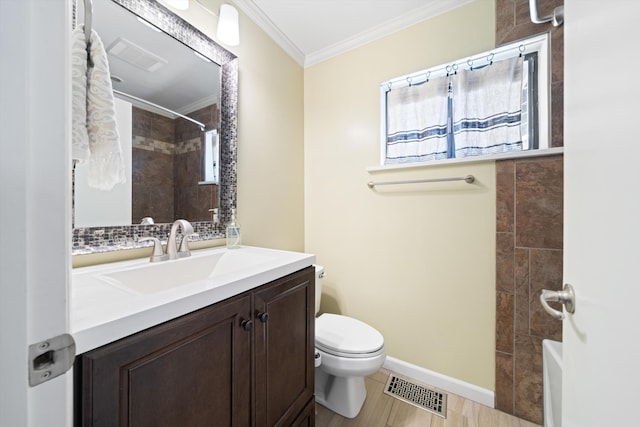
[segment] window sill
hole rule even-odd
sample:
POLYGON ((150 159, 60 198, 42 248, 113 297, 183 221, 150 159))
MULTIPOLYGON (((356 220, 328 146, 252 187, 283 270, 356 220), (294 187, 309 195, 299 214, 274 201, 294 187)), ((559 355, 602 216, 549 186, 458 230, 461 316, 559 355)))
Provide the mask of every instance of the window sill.
POLYGON ((515 153, 513 152, 482 156, 469 157, 458 159, 447 159, 416 163, 409 163, 392 165, 367 167, 367 172, 372 173, 395 170, 399 170, 440 166, 473 163, 493 161, 499 160, 549 156, 554 155, 563 154, 563 147, 556 147, 545 149, 535 150, 519 152, 515 153))

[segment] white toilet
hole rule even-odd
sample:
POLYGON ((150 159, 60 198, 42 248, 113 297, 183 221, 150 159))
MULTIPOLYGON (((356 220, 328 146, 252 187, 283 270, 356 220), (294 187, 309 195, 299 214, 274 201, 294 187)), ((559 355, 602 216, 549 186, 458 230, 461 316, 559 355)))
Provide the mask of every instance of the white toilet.
MULTIPOLYGON (((315 391, 316 402, 341 415, 348 418, 354 418, 360 411, 366 398, 365 377, 376 372, 382 367, 386 357, 384 349, 384 338, 377 330, 365 323, 356 319, 340 315, 326 313, 317 317, 315 323, 315 346, 316 350, 315 391)), ((319 311, 322 288, 323 267, 315 265, 316 273, 315 310, 316 316, 319 311)))

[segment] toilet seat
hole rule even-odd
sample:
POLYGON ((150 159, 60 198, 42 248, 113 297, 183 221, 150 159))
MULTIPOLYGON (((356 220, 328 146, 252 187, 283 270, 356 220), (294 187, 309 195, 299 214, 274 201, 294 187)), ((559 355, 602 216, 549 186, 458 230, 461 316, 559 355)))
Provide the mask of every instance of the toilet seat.
POLYGON ((315 343, 318 350, 341 357, 356 358, 368 358, 377 356, 384 352, 384 340, 382 335, 375 329, 366 323, 350 317, 328 313, 326 313, 316 318, 315 327, 315 343))

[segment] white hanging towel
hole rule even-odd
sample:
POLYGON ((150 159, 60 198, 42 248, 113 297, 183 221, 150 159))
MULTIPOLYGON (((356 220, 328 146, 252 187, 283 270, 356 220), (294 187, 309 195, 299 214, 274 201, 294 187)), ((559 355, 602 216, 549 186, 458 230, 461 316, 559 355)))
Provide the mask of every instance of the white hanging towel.
POLYGON ((385 164, 397 164, 411 162, 416 162, 447 158, 447 114, 448 90, 446 78, 437 78, 422 84, 392 89, 387 94, 387 132, 385 164))
POLYGON ((89 146, 86 122, 87 108, 87 53, 84 32, 81 25, 72 32, 71 61, 72 91, 72 159, 84 162, 88 160, 90 156, 89 146))
POLYGON ((523 80, 523 58, 517 57, 497 62, 479 69, 465 70, 457 74, 454 79, 453 114, 454 125, 455 157, 462 157, 522 150, 521 119, 523 80))
MULTIPOLYGON (((88 160, 88 182, 89 186, 106 191, 111 190, 115 185, 126 181, 124 164, 115 115, 115 105, 108 64, 107 56, 102 42, 96 31, 92 29, 89 54, 90 60, 87 68, 85 89, 86 97, 86 113, 83 121, 81 101, 82 96, 80 86, 76 97, 76 80, 73 84, 73 121, 74 137, 73 146, 74 157, 81 161, 88 160), (82 142, 83 134, 81 128, 84 124, 88 138, 88 159, 82 142), (78 137, 76 141, 76 127, 78 137), (76 98, 78 105, 76 109, 76 98)), ((73 47, 80 43, 76 41, 81 37, 81 43, 85 44, 83 27, 79 26, 74 32, 73 39, 73 47)), ((75 63, 80 54, 74 55, 75 49, 71 48, 75 63)), ((76 68, 80 70, 83 65, 77 64, 76 68)), ((86 49, 84 56, 86 68, 86 49)))
POLYGON ((126 181, 124 164, 115 115, 115 105, 107 57, 103 44, 96 31, 92 29, 90 47, 90 58, 93 65, 88 68, 87 85, 87 126, 91 156, 89 160, 90 164, 88 182, 90 186, 103 190, 110 190, 115 185, 126 181))

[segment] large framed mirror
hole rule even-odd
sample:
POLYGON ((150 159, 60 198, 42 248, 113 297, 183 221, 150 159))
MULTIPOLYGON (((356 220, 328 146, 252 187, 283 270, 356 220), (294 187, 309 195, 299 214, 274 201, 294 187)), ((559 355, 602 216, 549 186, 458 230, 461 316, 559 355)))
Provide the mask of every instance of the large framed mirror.
POLYGON ((90 5, 92 26, 101 38, 108 55, 125 162, 129 169, 127 183, 109 192, 88 189, 83 180, 82 165, 74 166, 74 206, 73 255, 148 246, 137 242, 139 237, 150 236, 166 239, 172 222, 179 218, 187 219, 193 224, 199 240, 224 238, 224 228, 236 203, 237 95, 238 85, 237 57, 154 0, 77 0, 76 14, 79 25, 84 15, 85 2, 90 5), (213 208, 218 208, 219 223, 212 223, 213 208))

